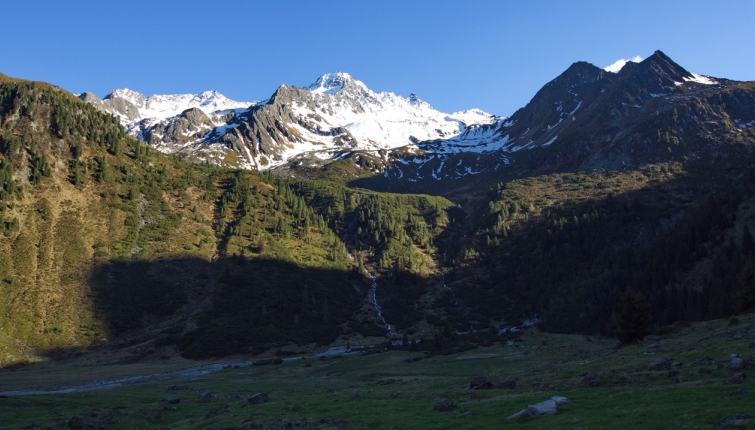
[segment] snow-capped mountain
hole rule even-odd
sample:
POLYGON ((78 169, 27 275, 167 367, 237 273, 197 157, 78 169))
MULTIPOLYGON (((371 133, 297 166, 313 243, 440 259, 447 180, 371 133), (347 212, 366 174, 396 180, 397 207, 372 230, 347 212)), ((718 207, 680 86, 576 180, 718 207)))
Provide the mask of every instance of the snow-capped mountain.
MULTIPOLYGON (((496 171, 520 158, 529 160, 526 168, 547 171, 572 166, 586 168, 614 168, 661 159, 671 151, 668 142, 689 139, 671 134, 677 125, 664 124, 660 116, 682 110, 707 97, 729 97, 723 91, 738 84, 733 81, 708 77, 688 72, 660 51, 639 62, 626 62, 616 73, 579 61, 543 87, 526 106, 507 119, 473 109, 448 114, 440 112, 413 94, 406 98, 390 92, 376 92, 346 73, 336 72, 323 75, 306 87, 282 85, 264 102, 234 102, 213 91, 197 95, 145 96, 129 90, 115 90, 101 101, 88 92, 80 97, 102 109, 117 114, 128 131, 161 151, 180 154, 187 159, 246 169, 284 169, 303 177, 335 176, 345 179, 370 177, 390 184, 445 180, 496 171), (535 149, 542 152, 535 158, 526 155, 535 149)), ((712 108, 684 130, 703 127, 695 137, 711 135, 713 124, 732 124, 734 130, 747 129, 755 120, 746 110, 727 120, 712 108)))
MULTIPOLYGON (((503 119, 474 108, 449 114, 438 111, 415 95, 404 97, 388 92, 374 92, 363 83, 346 73, 336 72, 323 75, 306 88, 283 85, 266 102, 234 102, 215 92, 207 92, 197 95, 156 95, 149 97, 127 89, 115 90, 101 101, 88 92, 80 97, 118 116, 129 133, 168 153, 179 153, 190 158, 250 169, 266 169, 284 166, 320 166, 358 152, 377 161, 370 168, 374 173, 382 171, 390 153, 400 150, 403 155, 424 152, 418 145, 422 141, 457 139, 466 143, 469 137, 476 141, 499 126, 503 119)), ((450 152, 459 152, 458 148, 448 145, 450 152)))

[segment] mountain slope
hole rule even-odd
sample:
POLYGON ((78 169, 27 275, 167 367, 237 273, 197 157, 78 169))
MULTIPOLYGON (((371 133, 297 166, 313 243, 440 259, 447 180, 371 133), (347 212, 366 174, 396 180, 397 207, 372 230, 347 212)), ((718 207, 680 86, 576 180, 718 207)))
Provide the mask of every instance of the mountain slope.
MULTIPOLYGON (((2 78, 0 85, 0 279, 0 358, 2 364, 38 358, 42 354, 75 353, 83 348, 113 348, 121 352, 108 360, 134 360, 154 354, 173 354, 179 346, 185 354, 195 357, 266 350, 292 344, 330 343, 338 336, 385 335, 367 296, 371 280, 348 252, 328 206, 317 212, 293 192, 289 183, 256 172, 236 171, 185 162, 160 154, 127 135, 116 119, 48 84, 2 78), (245 336, 233 335, 240 323, 252 329, 245 336), (219 333, 235 340, 217 344, 219 333)), ((375 274, 392 272, 395 263, 415 251, 412 245, 388 241, 372 243, 372 250, 387 267, 374 269, 375 274)), ((401 201, 401 216, 419 216, 427 205, 441 205, 440 212, 454 205, 442 199, 417 196, 401 201)), ((367 192, 376 203, 395 198, 367 192)), ((427 247, 438 232, 421 236, 427 247)), ((425 229, 421 216, 411 226, 425 229)), ((399 272, 412 273, 413 268, 401 265, 399 272)), ((348 199, 358 204, 362 192, 348 199)))

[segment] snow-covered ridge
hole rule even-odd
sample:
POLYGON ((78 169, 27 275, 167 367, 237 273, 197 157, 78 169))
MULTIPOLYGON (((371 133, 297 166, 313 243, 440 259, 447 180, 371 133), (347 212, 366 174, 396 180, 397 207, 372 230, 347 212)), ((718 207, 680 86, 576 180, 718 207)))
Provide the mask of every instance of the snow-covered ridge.
POLYGON ((122 99, 131 103, 137 107, 140 118, 136 122, 146 119, 164 120, 173 117, 190 108, 198 108, 208 114, 231 109, 246 109, 258 102, 236 102, 215 91, 207 91, 197 94, 155 95, 147 97, 129 88, 115 90, 106 96, 104 100, 113 99, 122 99))

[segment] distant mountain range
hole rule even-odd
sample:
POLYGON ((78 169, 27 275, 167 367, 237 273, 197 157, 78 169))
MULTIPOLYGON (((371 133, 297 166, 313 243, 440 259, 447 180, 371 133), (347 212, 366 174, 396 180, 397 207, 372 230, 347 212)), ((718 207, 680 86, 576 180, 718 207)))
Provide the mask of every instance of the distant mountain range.
POLYGON ((405 98, 389 92, 376 93, 346 73, 328 73, 306 88, 281 85, 267 101, 235 102, 212 90, 198 95, 155 95, 148 97, 127 89, 115 90, 101 100, 89 92, 79 98, 117 116, 128 132, 165 153, 175 153, 193 161, 207 161, 224 166, 263 170, 270 169, 286 170, 300 177, 338 176, 342 179, 367 178, 386 184, 451 179, 498 171, 516 159, 529 158, 532 150, 546 149, 532 166, 541 171, 572 167, 615 168, 659 159, 657 141, 684 140, 688 145, 707 136, 734 133, 755 123, 755 113, 745 107, 735 112, 707 108, 697 112, 693 104, 714 102, 708 97, 721 98, 725 92, 737 89, 739 82, 694 74, 684 69, 659 50, 640 63, 627 63, 617 74, 580 61, 543 87, 527 105, 507 119, 474 109, 447 114, 436 110, 413 94, 405 98), (675 109, 693 113, 694 131, 686 124, 683 138, 670 124, 657 124, 659 116, 675 109), (338 161, 344 168, 327 171, 325 166, 338 161))
MULTIPOLYGON (((348 74, 338 72, 323 75, 305 89, 282 84, 267 101, 235 102, 216 92, 209 91, 198 95, 155 95, 148 97, 127 89, 115 90, 101 100, 91 93, 84 93, 79 97, 102 110, 116 115, 131 134, 167 153, 177 153, 200 160, 209 160, 222 165, 262 170, 276 167, 305 165, 319 166, 356 152, 363 152, 379 157, 397 151, 418 153, 418 143, 431 140, 456 138, 465 143, 472 138, 479 145, 479 138, 503 124, 503 119, 476 109, 447 114, 436 110, 413 94, 407 98, 388 92, 376 93, 348 74)), ((369 170, 382 172, 382 164, 369 170)))

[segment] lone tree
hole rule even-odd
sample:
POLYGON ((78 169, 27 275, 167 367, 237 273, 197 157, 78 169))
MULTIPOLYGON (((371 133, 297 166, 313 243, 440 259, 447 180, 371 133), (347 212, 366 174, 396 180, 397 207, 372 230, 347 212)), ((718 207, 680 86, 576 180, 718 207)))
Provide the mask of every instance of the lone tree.
POLYGON ((641 339, 648 334, 650 323, 650 305, 644 295, 640 292, 627 287, 621 298, 618 311, 615 315, 615 321, 617 326, 616 333, 617 337, 622 344, 629 344, 641 339))

